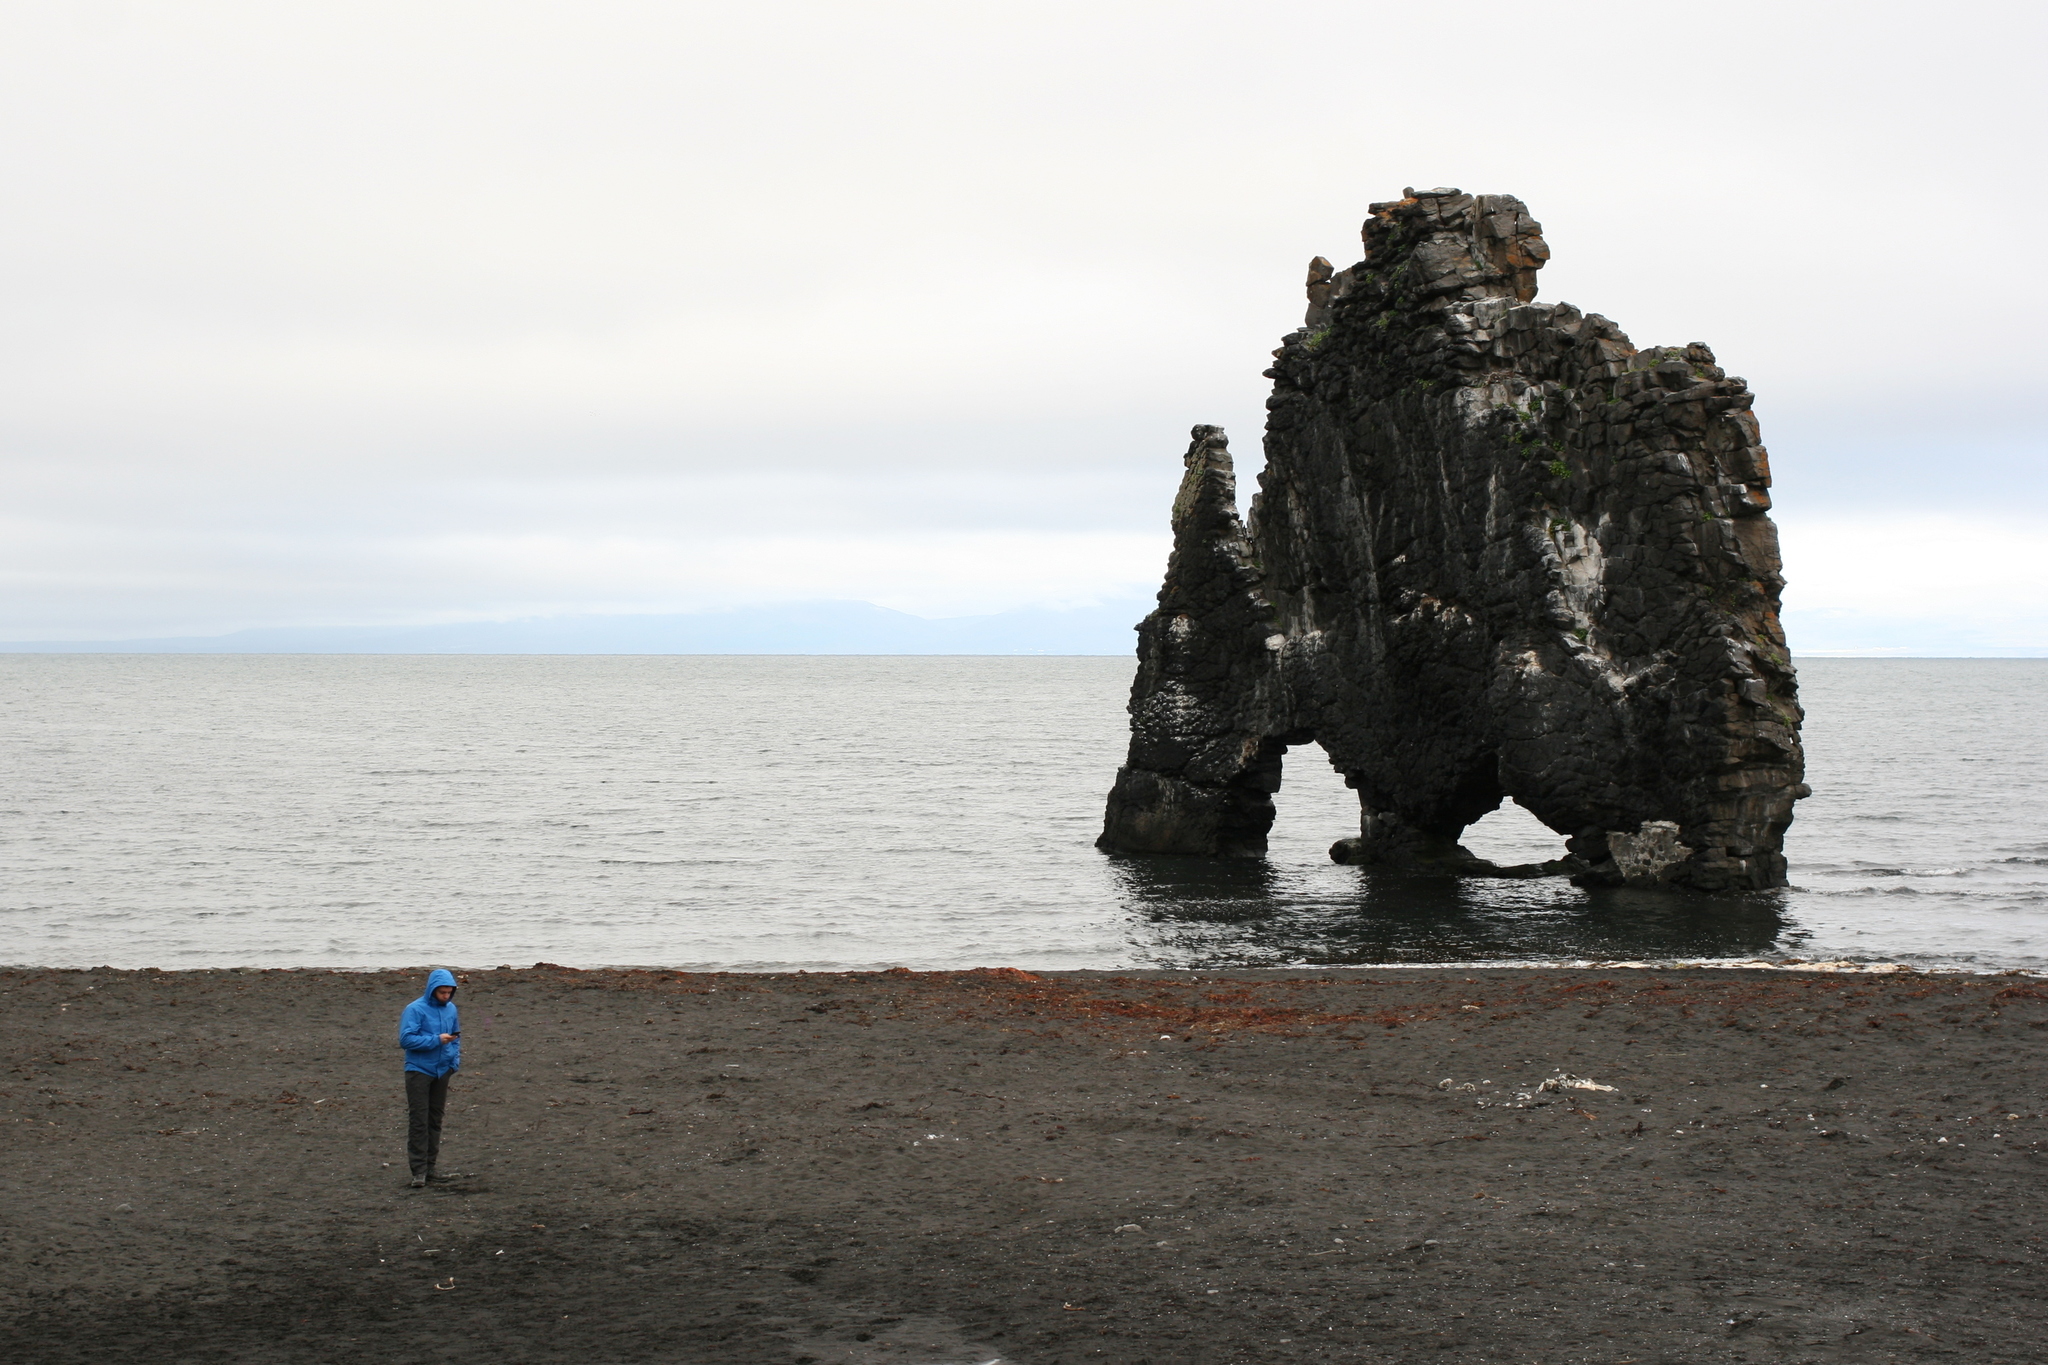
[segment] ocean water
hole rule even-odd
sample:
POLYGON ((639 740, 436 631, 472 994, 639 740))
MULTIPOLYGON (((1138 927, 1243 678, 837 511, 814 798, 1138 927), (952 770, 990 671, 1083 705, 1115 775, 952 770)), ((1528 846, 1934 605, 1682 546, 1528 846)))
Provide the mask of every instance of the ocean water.
MULTIPOLYGON (((654 965, 721 969, 1192 966, 1788 957, 1980 968, 2048 968, 2048 660, 1808 660, 1801 662, 1812 787, 1790 837, 1791 889, 1736 897, 1580 889, 1563 882, 1450 882, 1332 865, 1326 846, 1356 829, 1356 803, 1314 747, 1291 752, 1270 856, 1262 861, 1108 857, 1093 849, 1104 796, 1124 749, 1127 658, 948 657, 0 655, 0 963, 87 966, 654 965)), ((1512 805, 1468 831, 1467 845, 1502 862, 1556 855, 1562 841, 1512 805)))

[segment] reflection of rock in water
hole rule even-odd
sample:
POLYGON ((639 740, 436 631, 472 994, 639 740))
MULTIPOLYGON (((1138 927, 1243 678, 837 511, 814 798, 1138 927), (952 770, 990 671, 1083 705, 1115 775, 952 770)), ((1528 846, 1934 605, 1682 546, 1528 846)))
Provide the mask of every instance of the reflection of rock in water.
POLYGON ((1777 614, 1781 581, 1766 462, 1744 381, 1726 376, 1703 344, 1638 350, 1604 317, 1531 301, 1547 247, 1519 200, 1440 189, 1375 206, 1364 230, 1366 259, 1339 273, 1319 258, 1311 267, 1309 320, 1276 351, 1261 489, 1247 524, 1237 517, 1232 461, 1220 429, 1197 426, 1172 516, 1176 542, 1157 610, 1141 625, 1130 753, 1110 796, 1101 846, 1117 851, 1245 856, 1263 853, 1286 748, 1319 740, 1362 802, 1360 833, 1331 850, 1337 860, 1503 877, 1573 872, 1586 884, 1676 884, 1711 890, 1783 885, 1783 836, 1803 787, 1794 675, 1777 614), (1510 796, 1568 839, 1568 859, 1504 870, 1468 854, 1459 834, 1510 796))
POLYGON ((1197 918, 1264 916, 1277 912, 1283 892, 1275 872, 1262 860, 1228 859, 1209 857, 1165 857, 1121 860, 1116 870, 1120 888, 1129 903, 1150 913, 1197 918))
POLYGON ((1265 860, 1158 856, 1117 859, 1117 873, 1127 905, 1148 926, 1137 939, 1145 959, 1160 965, 1199 969, 1291 964, 1355 965, 1500 960, 1652 960, 1749 957, 1782 945, 1787 923, 1776 895, 1672 895, 1656 889, 1624 887, 1575 888, 1558 881, 1501 884, 1382 869, 1368 875, 1327 867, 1314 885, 1283 872, 1265 876, 1265 860), (1346 878, 1340 889, 1321 881, 1326 877, 1346 878))
POLYGON ((1290 900, 1283 878, 1264 860, 1179 856, 1116 859, 1115 878, 1126 908, 1156 929, 1139 933, 1140 940, 1182 941, 1191 933, 1200 938, 1227 940, 1245 950, 1238 962, 1255 964, 1279 954, 1288 961, 1300 956, 1298 949, 1275 949, 1268 945, 1292 943, 1290 900))

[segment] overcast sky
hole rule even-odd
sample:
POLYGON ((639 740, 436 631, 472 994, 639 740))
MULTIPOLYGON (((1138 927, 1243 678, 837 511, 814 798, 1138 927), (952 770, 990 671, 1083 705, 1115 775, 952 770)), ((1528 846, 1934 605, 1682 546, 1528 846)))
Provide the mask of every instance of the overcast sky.
POLYGON ((1307 258, 1354 261, 1366 206, 1411 184, 1519 194, 1543 223, 1554 254, 1540 296, 1608 314, 1640 345, 1703 340, 1752 384, 1777 473, 1795 647, 2048 646, 2048 476, 2042 445, 2043 18, 2034 4, 1776 4, 974 3, 142 3, 78 0, 0 6, 0 459, 0 639, 100 638, 855 598, 933 616, 1138 597, 1155 589, 1188 426, 1220 422, 1255 471, 1268 351, 1298 321, 1307 258))

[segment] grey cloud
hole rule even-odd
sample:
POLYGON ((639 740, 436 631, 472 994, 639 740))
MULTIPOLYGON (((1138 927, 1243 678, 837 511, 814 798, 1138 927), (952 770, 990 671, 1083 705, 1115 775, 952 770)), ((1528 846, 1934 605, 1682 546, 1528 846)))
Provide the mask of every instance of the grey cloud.
POLYGON ((1047 558, 1042 601, 1071 596, 1095 552, 1103 592, 1130 580, 1136 545, 1158 535, 1187 427, 1219 422, 1255 469, 1266 350, 1300 318, 1300 269, 1312 253, 1349 262, 1366 203, 1417 182, 1516 192, 1531 202, 1557 251, 1542 292, 1610 315, 1641 343, 1705 340, 1755 385, 1785 504, 1993 509, 2040 482, 2032 327, 2048 286, 2011 252, 2043 205, 2029 155, 2042 122, 2038 6, 1722 5, 1713 14, 1593 5, 1433 7, 842 3, 555 6, 367 3, 345 7, 267 5, 15 7, 0 22, 0 170, 11 190, 0 247, 0 470, 8 480, 5 634, 123 620, 142 632, 198 621, 255 625, 715 599, 763 567, 792 598, 832 598, 854 539, 891 601, 953 591, 963 536, 1007 537, 990 610, 1031 592, 1030 535, 1047 558), (735 550, 692 586, 687 548, 708 513, 735 550), (899 550, 947 544, 918 590, 899 550), (555 559, 522 561, 515 545, 552 536, 555 559))

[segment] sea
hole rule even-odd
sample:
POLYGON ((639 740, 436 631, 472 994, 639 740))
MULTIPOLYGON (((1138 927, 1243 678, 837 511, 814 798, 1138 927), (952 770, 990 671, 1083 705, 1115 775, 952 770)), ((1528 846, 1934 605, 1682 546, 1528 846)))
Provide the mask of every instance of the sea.
MULTIPOLYGON (((1331 864, 1327 846, 1357 828, 1357 803, 1314 745, 1289 752, 1270 851, 1264 860, 1107 856, 1092 845, 1126 740, 1127 657, 1021 657, 137 655, 0 655, 0 964, 78 967, 652 966, 707 970, 1240 968, 1314 965, 1745 961, 1889 963, 1983 971, 2048 969, 2048 660, 1805 659, 1800 664, 1811 787, 1789 836, 1790 888, 1735 896, 1416 877, 1331 864)), ((1467 832, 1468 848, 1502 863, 1557 856, 1563 841, 1511 804, 1467 832)))

